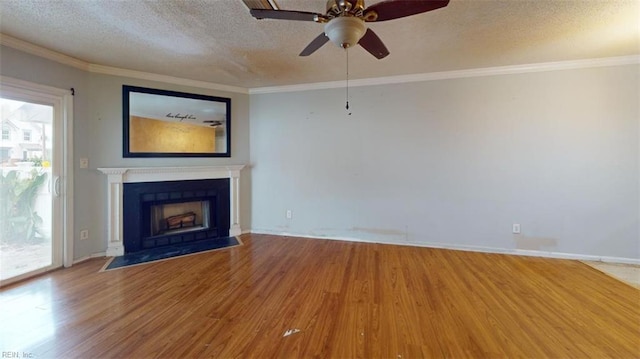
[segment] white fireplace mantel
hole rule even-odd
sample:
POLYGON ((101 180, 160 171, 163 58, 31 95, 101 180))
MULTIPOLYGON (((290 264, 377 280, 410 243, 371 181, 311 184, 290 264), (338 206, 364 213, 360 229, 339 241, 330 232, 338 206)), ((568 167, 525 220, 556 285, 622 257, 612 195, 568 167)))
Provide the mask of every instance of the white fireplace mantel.
POLYGON ((230 219, 229 236, 235 236, 241 234, 240 221, 239 196, 240 189, 239 185, 240 171, 246 166, 242 165, 230 165, 228 166, 159 167, 111 168, 97 168, 108 176, 108 221, 107 256, 118 256, 124 254, 123 235, 123 183, 129 183, 190 180, 230 178, 230 219))

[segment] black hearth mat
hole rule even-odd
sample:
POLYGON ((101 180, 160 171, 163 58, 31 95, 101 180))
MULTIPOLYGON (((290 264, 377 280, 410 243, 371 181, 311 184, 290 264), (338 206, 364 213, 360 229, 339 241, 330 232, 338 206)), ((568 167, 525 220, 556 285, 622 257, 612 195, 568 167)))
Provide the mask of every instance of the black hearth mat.
POLYGON ((127 254, 120 256, 114 257, 105 265, 101 271, 106 271, 131 266, 175 258, 179 257, 209 251, 216 250, 238 246, 243 243, 236 237, 225 237, 213 240, 168 246, 127 254))

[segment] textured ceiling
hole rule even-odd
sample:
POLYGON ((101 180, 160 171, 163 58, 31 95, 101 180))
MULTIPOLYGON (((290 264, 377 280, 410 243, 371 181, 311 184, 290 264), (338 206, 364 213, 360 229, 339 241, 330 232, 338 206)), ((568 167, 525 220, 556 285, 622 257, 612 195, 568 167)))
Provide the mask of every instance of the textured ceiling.
MULTIPOLYGON (((345 76, 345 51, 329 43, 308 57, 298 57, 299 52, 323 30, 323 25, 311 22, 253 19, 241 0, 189 0, 185 1, 99 0, 0 0, 0 33, 94 64, 248 88, 342 80, 345 76)), ((369 25, 385 43, 392 54, 379 61, 358 46, 349 50, 350 78, 354 79, 490 67, 632 55, 640 54, 640 1, 604 0, 452 0, 447 7, 415 16, 369 25)), ((275 0, 281 9, 324 12, 325 0, 275 0)))

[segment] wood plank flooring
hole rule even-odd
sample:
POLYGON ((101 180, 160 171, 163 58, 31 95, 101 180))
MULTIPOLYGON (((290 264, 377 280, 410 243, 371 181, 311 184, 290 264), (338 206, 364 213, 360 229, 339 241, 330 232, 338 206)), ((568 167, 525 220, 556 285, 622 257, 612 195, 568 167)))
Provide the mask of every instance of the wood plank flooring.
POLYGON ((526 357, 593 357, 640 358, 640 291, 577 261, 537 258, 422 248, 259 235, 242 235, 244 246, 100 273, 104 259, 92 260, 27 281, 0 290, 0 351, 30 353, 35 358, 286 358, 309 357, 327 358, 526 357), (288 329, 300 329, 298 333, 282 336, 288 329))

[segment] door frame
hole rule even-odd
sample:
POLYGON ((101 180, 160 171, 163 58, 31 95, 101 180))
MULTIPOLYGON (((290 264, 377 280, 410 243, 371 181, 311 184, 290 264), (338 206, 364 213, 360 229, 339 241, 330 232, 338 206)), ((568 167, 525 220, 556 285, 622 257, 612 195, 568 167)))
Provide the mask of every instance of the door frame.
MULTIPOLYGON (((53 245, 53 262, 51 266, 22 275, 0 282, 0 285, 8 284, 52 269, 59 266, 71 267, 73 263, 74 232, 73 191, 73 97, 72 91, 29 82, 0 75, 0 96, 12 99, 52 106, 54 114, 54 142, 61 145, 53 147, 53 158, 60 160, 52 162, 59 176, 52 178, 52 187, 57 187, 57 192, 59 199, 52 210, 61 212, 61 222, 58 228, 53 227, 52 237, 57 235, 62 241, 62 245, 53 245)), ((56 192, 51 195, 56 196, 56 192)))

